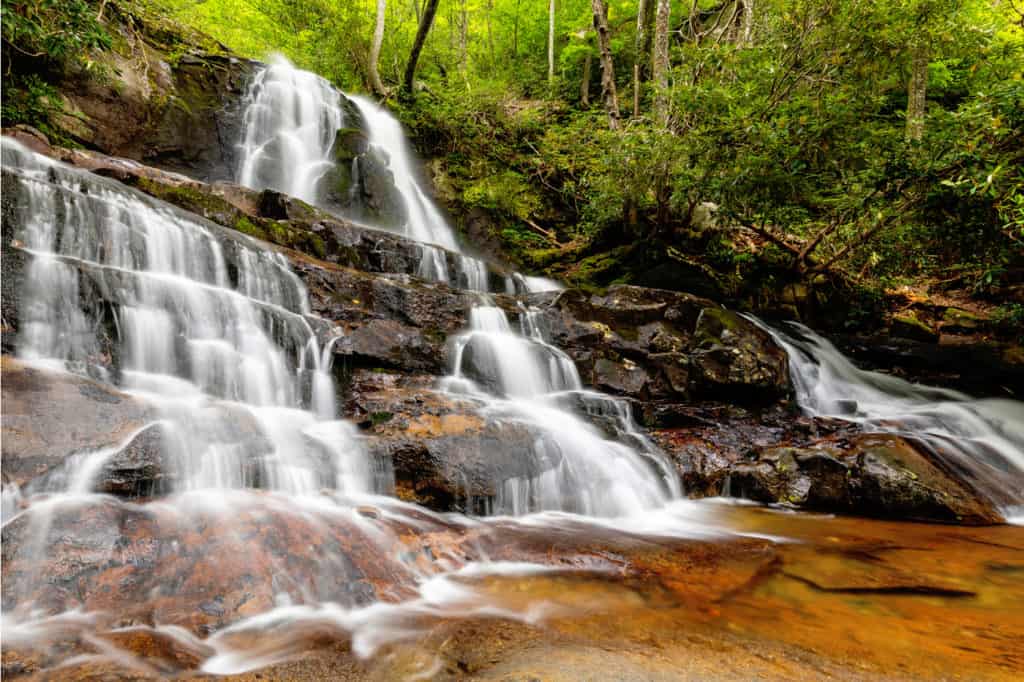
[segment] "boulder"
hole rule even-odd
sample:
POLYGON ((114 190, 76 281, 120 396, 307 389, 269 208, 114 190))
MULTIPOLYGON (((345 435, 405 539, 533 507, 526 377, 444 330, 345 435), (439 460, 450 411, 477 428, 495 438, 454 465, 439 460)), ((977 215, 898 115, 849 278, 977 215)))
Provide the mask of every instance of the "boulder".
POLYGON ((892 337, 902 338, 925 342, 936 342, 940 338, 938 333, 931 325, 921 320, 914 312, 893 316, 890 325, 890 333, 892 337))
POLYGON ((54 86, 61 94, 61 112, 51 116, 48 124, 64 138, 108 154, 132 158, 146 163, 208 180, 231 179, 236 172, 238 143, 242 138, 242 108, 247 85, 259 64, 218 52, 218 46, 205 38, 206 48, 194 48, 183 54, 174 54, 181 46, 168 46, 164 38, 139 39, 138 26, 115 21, 108 24, 116 36, 114 49, 99 53, 100 70, 67 72, 54 86), (117 73, 117 80, 93 74, 117 73))
POLYGON ((764 502, 783 503, 808 509, 915 520, 980 525, 1002 522, 1002 516, 988 499, 974 490, 935 458, 931 450, 909 438, 880 434, 859 434, 848 439, 819 441, 804 447, 772 447, 760 450, 751 461, 733 465, 729 472, 731 494, 764 502))
MULTIPOLYGON (((4 483, 16 483, 22 488, 63 465, 75 454, 121 446, 127 451, 122 462, 136 462, 125 469, 146 469, 157 456, 154 452, 154 442, 148 428, 157 416, 153 407, 140 399, 121 392, 103 383, 71 373, 31 366, 5 355, 2 359, 2 396, 3 400, 2 431, 2 467, 4 483)), ((126 486, 131 477, 126 475, 121 480, 126 486)))
POLYGON ((768 402, 785 394, 788 390, 788 359, 784 351, 774 343, 769 334, 736 313, 717 307, 709 307, 702 310, 695 329, 696 348, 690 356, 690 362, 696 371, 696 393, 704 397, 726 398, 735 403, 768 402))
POLYGON ((462 511, 470 513, 485 513, 504 481, 518 477, 534 477, 556 463, 538 453, 534 447, 539 435, 524 422, 487 416, 476 401, 450 396, 432 389, 433 379, 427 376, 411 377, 392 373, 361 370, 354 374, 346 410, 364 431, 369 452, 394 474, 394 491, 399 498, 440 511, 462 511))
POLYGON ((721 308, 711 301, 685 293, 616 284, 603 295, 590 295, 578 290, 567 290, 555 295, 536 295, 529 300, 540 309, 553 344, 566 351, 575 362, 585 382, 613 393, 649 402, 697 399, 725 399, 744 404, 766 404, 789 394, 788 362, 785 352, 758 326, 738 314, 721 308))

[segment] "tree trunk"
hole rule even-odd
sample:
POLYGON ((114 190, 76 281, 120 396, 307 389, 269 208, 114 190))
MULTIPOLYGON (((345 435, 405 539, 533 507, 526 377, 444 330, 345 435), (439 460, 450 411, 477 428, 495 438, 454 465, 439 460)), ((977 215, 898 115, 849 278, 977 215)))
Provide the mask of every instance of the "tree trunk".
POLYGON ((440 0, 428 0, 426 5, 413 44, 405 71, 403 82, 403 91, 408 97, 413 97, 413 87, 417 62, 433 22, 440 0))
POLYGON ((459 18, 459 70, 465 78, 468 70, 468 14, 466 4, 466 0, 461 0, 459 18))
POLYGON ((590 106, 590 89, 592 54, 588 49, 584 58, 582 82, 581 80, 580 98, 581 106, 586 108, 590 106))
POLYGON ((520 12, 520 0, 517 0, 515 6, 515 10, 513 26, 512 47, 512 57, 513 61, 516 61, 518 56, 518 41, 520 12))
POLYGON ((609 125, 612 130, 618 130, 620 115, 610 43, 610 38, 607 20, 607 14, 603 0, 592 0, 595 27, 597 32, 602 72, 602 95, 609 118, 609 125))
POLYGON ((669 115, 668 93, 669 43, 670 11, 671 5, 670 0, 658 0, 657 8, 654 45, 653 74, 656 88, 655 111, 657 122, 663 127, 667 127, 669 115))
POLYGON ((385 26, 386 0, 377 0, 376 7, 376 22, 375 27, 369 60, 369 78, 371 87, 379 96, 386 96, 386 90, 381 80, 379 73, 378 65, 384 34, 385 26))
POLYGON ((486 26, 488 43, 490 68, 493 69, 496 61, 495 49, 492 26, 493 0, 487 0, 486 13, 486 26))
POLYGON ((921 45, 913 48, 911 60, 911 74, 908 89, 908 100, 906 114, 906 140, 920 141, 923 136, 926 112, 926 89, 927 85, 929 53, 926 46, 921 45))
POLYGON ((555 0, 549 0, 548 45, 548 78, 549 84, 554 82, 554 48, 555 26, 555 0))
POLYGON ((647 24, 646 19, 650 0, 638 0, 637 22, 635 48, 633 76, 633 117, 638 119, 640 114, 639 110, 641 85, 644 74, 644 64, 647 60, 647 54, 644 49, 647 41, 647 24))
POLYGON ((752 36, 754 20, 754 4, 755 0, 743 0, 743 12, 742 45, 750 45, 752 42, 752 36))

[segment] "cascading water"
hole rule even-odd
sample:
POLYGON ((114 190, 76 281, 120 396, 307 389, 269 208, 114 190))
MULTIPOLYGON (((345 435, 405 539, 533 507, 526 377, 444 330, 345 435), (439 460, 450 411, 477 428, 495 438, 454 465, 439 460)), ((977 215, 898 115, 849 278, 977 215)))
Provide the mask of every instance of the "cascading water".
MULTIPOLYGON (((444 250, 458 252, 458 245, 444 217, 416 179, 413 160, 399 122, 385 110, 366 98, 342 94, 316 74, 298 69, 282 56, 274 55, 267 66, 256 73, 249 88, 243 115, 243 137, 237 179, 240 184, 256 189, 271 188, 321 206, 325 205, 326 188, 320 186, 336 163, 331 155, 337 131, 345 124, 341 99, 348 98, 360 112, 367 130, 369 143, 380 151, 391 172, 405 218, 401 231, 410 238, 421 243, 421 258, 417 274, 426 279, 451 283, 462 288, 484 291, 488 286, 488 268, 482 260, 460 253, 456 256, 454 277, 450 275, 444 250)), ((350 200, 357 203, 360 168, 357 158, 352 160, 350 200)))
MULTIPOLYGON (((48 160, 4 138, 5 219, 15 226, 15 244, 26 256, 17 348, 27 364, 94 375, 154 407, 155 419, 117 444, 70 456, 61 467, 23 488, 4 485, 4 529, 33 539, 4 552, 5 572, 4 637, 32 639, 71 630, 88 639, 102 617, 95 605, 47 588, 81 542, 71 519, 87 519, 81 535, 96 533, 139 550, 179 556, 201 577, 228 571, 234 557, 260 556, 260 566, 238 565, 235 580, 265 597, 251 615, 201 642, 206 672, 241 672, 295 655, 288 638, 260 642, 250 634, 288 624, 309 621, 349 633, 359 656, 423 632, 435 618, 481 615, 536 621, 545 611, 530 602, 511 609, 474 581, 557 570, 540 564, 487 560, 510 526, 523 533, 588 529, 694 538, 722 534, 709 510, 681 501, 677 474, 662 453, 634 427, 627 403, 583 389, 573 361, 546 341, 536 310, 520 309, 518 331, 486 295, 491 272, 484 262, 457 252, 450 228, 417 183, 397 121, 365 100, 359 102, 374 141, 387 152, 410 219, 408 232, 424 242, 421 275, 482 293, 443 388, 477 403, 482 419, 523 425, 534 442, 501 454, 529 460, 514 476, 497 479, 489 511, 526 517, 491 521, 439 514, 372 493, 391 490, 369 461, 351 424, 336 419, 330 325, 310 315, 306 291, 282 255, 243 235, 223 229, 101 177, 48 160), (124 500, 94 492, 110 460, 155 431, 166 477, 154 499, 124 500), (351 556, 369 560, 362 570, 380 572, 389 604, 372 602, 363 592, 351 556), (474 538, 458 550, 433 554, 429 538, 472 532, 474 538), (298 533, 302 562, 273 558, 288 533, 298 533), (141 522, 153 535, 130 537, 141 522), (194 545, 219 548, 209 557, 194 545)), ((281 60, 259 73, 251 91, 241 181, 255 187, 274 187, 313 202, 337 125, 335 91, 281 60)), ((116 580, 123 602, 176 599, 180 576, 162 573, 164 560, 135 562, 128 553, 130 578, 116 580)), ((515 275, 502 285, 514 294, 558 288, 552 281, 515 275)), ((199 641, 180 628, 155 625, 153 630, 189 649, 199 641)))
POLYGON ((250 86, 244 111, 244 132, 237 178, 240 184, 257 189, 275 189, 315 205, 322 203, 323 196, 319 186, 320 180, 334 165, 331 153, 337 132, 342 127, 343 119, 339 93, 324 79, 312 73, 297 69, 284 57, 278 55, 271 58, 269 65, 256 74, 250 86))
POLYGON ((1024 513, 1024 403, 1006 399, 974 399, 956 391, 913 384, 899 378, 857 368, 829 342, 803 325, 791 323, 792 334, 763 326, 789 354, 791 377, 801 409, 808 415, 835 417, 859 423, 868 431, 896 433, 914 438, 931 449, 935 456, 960 472, 980 493, 989 497, 1010 520, 1024 513))
POLYGON ((681 493, 673 467, 656 447, 637 432, 625 402, 584 390, 573 360, 545 340, 535 312, 521 309, 521 333, 514 332, 503 309, 482 304, 471 311, 469 331, 457 340, 452 375, 442 382, 442 388, 454 394, 467 394, 484 402, 480 414, 499 421, 523 422, 538 434, 530 451, 521 455, 531 458, 533 474, 501 481, 493 509, 496 513, 519 514, 543 510, 561 510, 593 516, 632 516, 661 506, 681 493), (575 407, 574 403, 613 408, 601 410, 614 426, 613 438, 565 408, 575 407))
MULTIPOLYGON (((229 234, 103 178, 58 164, 3 138, 3 163, 13 181, 4 190, 16 196, 17 215, 8 218, 22 228, 16 236, 29 257, 18 351, 26 360, 82 369, 89 366, 123 388, 138 393, 159 408, 163 448, 172 454, 176 488, 236 488, 254 486, 302 492, 340 481, 366 491, 369 477, 351 476, 353 464, 340 479, 332 464, 362 458, 344 423, 324 421, 302 406, 317 402, 324 419, 333 417, 323 408, 327 366, 309 322, 306 291, 281 255, 261 248, 244 236, 229 234), (259 436, 248 440, 240 439, 239 419, 248 419, 259 436), (306 395, 305 382, 314 385, 313 395, 306 395)), ((103 462, 93 457, 91 467, 96 470, 103 462)))
POLYGON ((406 216, 405 235, 424 244, 434 244, 455 252, 458 248, 450 228, 440 211, 427 195, 416 178, 413 161, 401 125, 390 113, 367 98, 349 94, 350 99, 355 103, 366 124, 370 144, 376 146, 385 153, 397 188, 402 198, 406 216))
MULTIPOLYGON (((677 479, 662 454, 647 441, 637 436, 625 405, 598 394, 586 396, 573 362, 562 352, 546 343, 530 312, 523 310, 524 327, 519 335, 512 330, 503 311, 484 302, 471 311, 469 332, 459 340, 453 376, 443 383, 452 391, 466 390, 485 401, 484 411, 490 418, 525 422, 542 433, 531 453, 536 476, 499 482, 500 493, 493 506, 495 512, 517 514, 540 510, 567 510, 591 515, 616 516, 652 508, 679 494, 677 479), (611 440, 564 408, 572 403, 591 405, 616 405, 606 416, 617 424, 616 433, 631 445, 611 440), (567 391, 577 395, 576 401, 565 401, 567 391), (480 382, 475 385, 467 373, 480 382)), ((405 234, 420 243, 421 257, 418 276, 475 291, 488 292, 488 268, 483 261, 461 253, 447 221, 418 182, 413 159, 400 124, 389 112, 363 96, 337 95, 348 97, 357 107, 365 125, 369 144, 383 153, 404 206, 405 234), (445 251, 456 251, 454 277, 450 277, 445 251)), ((274 110, 281 107, 313 112, 316 108, 293 105, 293 88, 268 89, 266 82, 308 83, 317 78, 279 59, 256 77, 247 114, 247 139, 264 139, 270 122, 292 120, 274 110)), ((560 288, 551 280, 515 274, 504 283, 505 290, 513 295, 560 288)), ((278 172, 287 178, 282 184, 292 185, 300 179, 288 177, 288 172, 305 173, 303 163, 280 166, 278 172)), ((311 121, 328 120, 328 115, 307 116, 311 121)), ((330 147, 326 142, 319 146, 305 145, 314 150, 330 147)), ((295 155, 301 161, 311 155, 295 155)))

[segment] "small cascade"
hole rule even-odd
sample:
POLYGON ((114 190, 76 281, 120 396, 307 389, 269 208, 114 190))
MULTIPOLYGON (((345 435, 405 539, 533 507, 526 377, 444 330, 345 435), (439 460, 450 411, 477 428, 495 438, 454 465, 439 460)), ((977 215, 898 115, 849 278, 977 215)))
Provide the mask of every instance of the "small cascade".
POLYGON ((507 293, 511 295, 519 295, 549 291, 559 291, 565 288, 561 284, 549 278, 523 275, 517 272, 513 274, 506 286, 507 293))
POLYGON ((452 251, 459 250, 454 236, 443 215, 423 189, 415 174, 413 159, 400 123, 387 111, 366 97, 349 95, 349 99, 356 105, 365 122, 370 143, 383 151, 388 159, 390 169, 394 177, 394 181, 405 208, 406 222, 404 233, 410 238, 425 244, 433 244, 452 251))
POLYGON ((323 203, 319 182, 334 165, 331 152, 337 132, 343 125, 340 95, 326 80, 312 73, 297 69, 283 56, 277 55, 270 59, 269 65, 257 73, 249 87, 244 110, 244 129, 237 180, 240 184, 257 189, 274 189, 316 205, 323 203))
POLYGON ((790 322, 791 333, 768 328, 762 325, 788 353, 791 377, 801 409, 810 416, 835 417, 859 423, 868 431, 900 434, 915 439, 958 472, 978 490, 999 505, 1008 519, 1024 513, 1024 403, 1006 399, 974 399, 957 391, 914 384, 899 378, 857 368, 828 341, 805 326, 790 322))
MULTIPOLYGON (((321 349, 308 319, 309 307, 305 289, 281 254, 261 248, 246 237, 225 231, 103 178, 58 164, 4 137, 5 188, 18 215, 4 216, 20 228, 15 236, 29 255, 17 349, 25 360, 91 372, 154 403, 162 417, 155 425, 175 472, 176 489, 260 487, 308 493, 341 479, 355 483, 350 467, 337 465, 343 458, 361 458, 354 438, 340 421, 329 439, 318 435, 334 416, 333 385, 329 376, 330 344, 321 349)), ((82 459, 80 464, 96 473, 116 450, 82 459)), ((68 475, 86 493, 94 474, 68 475)), ((355 489, 369 489, 368 473, 355 489)))
POLYGON ((482 414, 489 419, 524 423, 538 434, 531 451, 522 455, 530 457, 534 475, 501 481, 493 505, 494 513, 518 515, 541 510, 559 510, 595 516, 619 516, 635 514, 655 508, 682 494, 674 470, 663 454, 637 431, 626 404, 608 396, 585 391, 572 359, 546 341, 536 311, 522 310, 520 334, 514 331, 503 309, 485 304, 471 310, 469 330, 457 341, 452 374, 442 382, 442 388, 454 394, 467 394, 483 402, 482 414), (612 406, 614 430, 605 431, 573 414, 589 399, 591 405, 602 402, 612 406))

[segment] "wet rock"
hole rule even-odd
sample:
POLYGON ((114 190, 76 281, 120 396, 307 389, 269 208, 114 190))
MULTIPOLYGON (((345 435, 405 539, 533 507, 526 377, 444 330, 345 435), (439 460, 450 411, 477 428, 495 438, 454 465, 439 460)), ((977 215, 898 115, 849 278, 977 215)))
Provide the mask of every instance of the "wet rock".
MULTIPOLYGON (((444 375, 449 367, 450 337, 467 327, 469 311, 480 301, 476 294, 405 276, 381 276, 336 266, 289 253, 293 267, 307 285, 313 313, 340 326, 344 333, 334 346, 335 355, 357 366, 403 368, 413 371, 444 375)), ((510 312, 517 312, 514 300, 495 294, 494 302, 510 312)))
POLYGON ((805 447, 771 447, 758 451, 750 461, 736 464, 729 468, 730 494, 765 502, 779 502, 810 509, 906 519, 977 525, 1001 522, 1002 517, 990 502, 941 465, 928 449, 909 439, 893 435, 859 434, 845 439, 820 441, 805 447))
POLYGON ((531 301, 541 309, 553 343, 567 352, 574 360, 585 382, 613 392, 646 401, 675 401, 695 398, 731 400, 740 403, 768 403, 786 395, 789 389, 788 364, 785 352, 774 343, 770 336, 745 318, 717 306, 710 300, 679 292, 620 285, 610 287, 606 295, 589 295, 579 290, 567 290, 555 296, 531 297, 531 301))
POLYGON ((537 452, 535 445, 539 435, 524 422, 493 417, 479 411, 480 404, 475 401, 455 398, 433 390, 431 377, 407 377, 396 374, 361 370, 354 374, 346 410, 365 432, 368 451, 393 469, 395 494, 400 498, 440 511, 463 511, 471 513, 485 513, 504 481, 518 477, 533 477, 557 463, 537 452))
POLYGON ((121 623, 179 625, 203 636, 241 618, 270 610, 280 599, 330 601, 351 607, 366 604, 383 594, 397 595, 407 588, 402 566, 382 557, 381 550, 357 523, 342 516, 318 518, 299 507, 290 507, 269 495, 221 492, 215 499, 198 494, 166 500, 155 506, 129 505, 104 496, 57 504, 48 512, 30 510, 3 526, 3 609, 23 613, 28 607, 52 614, 75 609, 117 613, 121 623), (40 557, 32 548, 46 546, 47 555, 40 557), (41 514, 46 514, 46 524, 40 525, 41 514))
POLYGON ((2 434, 2 467, 4 483, 13 482, 22 487, 63 465, 75 454, 126 445, 133 449, 126 458, 140 463, 153 457, 151 437, 141 437, 143 431, 155 418, 155 410, 148 404, 102 383, 78 375, 30 366, 5 355, 2 359, 2 393, 3 397, 2 434))
POLYGON ((605 358, 595 360, 591 383, 600 390, 622 395, 637 395, 641 394, 648 382, 649 378, 645 370, 629 359, 625 359, 620 362, 615 362, 605 358))
MULTIPOLYGON (((163 169, 147 166, 132 160, 109 156, 93 151, 44 146, 39 142, 36 151, 69 164, 113 179, 233 231, 302 253, 312 258, 372 273, 418 274, 424 247, 399 235, 355 224, 274 190, 255 190, 222 181, 209 184, 163 169)), ((447 269, 448 282, 457 286, 459 278, 459 255, 434 246, 441 253, 447 269)), ((493 289, 510 274, 502 268, 488 264, 490 283, 493 289)), ((5 135, 13 132, 25 137, 21 131, 5 130, 5 135)))
POLYGON ((691 355, 691 363, 696 371, 696 394, 710 398, 725 398, 737 403, 768 402, 785 394, 788 390, 788 360, 784 351, 776 345, 767 333, 733 312, 710 306, 702 310, 696 326, 695 335, 698 347, 691 355))

